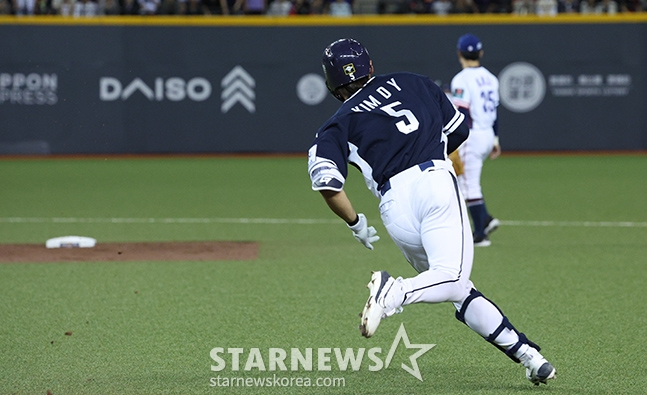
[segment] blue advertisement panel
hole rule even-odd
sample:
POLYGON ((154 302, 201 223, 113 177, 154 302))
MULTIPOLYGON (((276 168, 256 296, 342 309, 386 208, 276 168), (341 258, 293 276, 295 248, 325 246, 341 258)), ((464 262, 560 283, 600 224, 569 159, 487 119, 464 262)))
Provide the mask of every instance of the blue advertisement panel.
POLYGON ((505 150, 626 150, 647 149, 647 130, 645 126, 646 86, 647 23, 559 24, 337 24, 264 24, 241 26, 212 23, 195 25, 79 24, 0 24, 1 35, 12 38, 0 42, 0 154, 186 153, 271 152, 305 152, 319 126, 334 113, 339 104, 326 90, 320 63, 324 46, 341 37, 354 37, 368 47, 378 73, 408 71, 427 75, 440 85, 448 83, 460 69, 456 54, 456 39, 467 31, 479 36, 484 44, 483 64, 500 78, 501 101, 499 111, 501 141, 505 150))

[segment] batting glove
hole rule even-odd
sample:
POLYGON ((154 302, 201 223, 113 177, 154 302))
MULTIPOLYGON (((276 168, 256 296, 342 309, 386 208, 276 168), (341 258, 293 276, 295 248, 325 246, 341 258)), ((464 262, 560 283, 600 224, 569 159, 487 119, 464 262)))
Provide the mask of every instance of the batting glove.
POLYGON ((358 220, 356 224, 348 226, 352 231, 355 238, 368 249, 373 250, 374 248, 371 243, 377 242, 380 238, 377 234, 377 232, 373 226, 368 227, 367 220, 364 214, 358 214, 358 220))

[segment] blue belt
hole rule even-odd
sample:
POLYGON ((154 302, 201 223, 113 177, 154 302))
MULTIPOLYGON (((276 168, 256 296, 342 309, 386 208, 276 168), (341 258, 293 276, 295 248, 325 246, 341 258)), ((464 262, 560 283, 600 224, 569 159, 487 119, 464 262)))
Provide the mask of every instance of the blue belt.
MULTIPOLYGON (((378 190, 382 196, 391 189, 391 185, 390 180, 387 180, 378 190)), ((432 160, 416 165, 419 167, 420 171, 423 171, 429 168, 434 166, 434 164, 433 160, 432 160)))

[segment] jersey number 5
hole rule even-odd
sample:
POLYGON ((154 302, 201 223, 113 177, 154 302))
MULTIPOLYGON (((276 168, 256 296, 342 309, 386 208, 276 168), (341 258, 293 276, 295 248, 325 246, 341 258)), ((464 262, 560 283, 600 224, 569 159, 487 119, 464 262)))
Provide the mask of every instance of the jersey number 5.
POLYGON ((395 125, 400 132, 404 134, 408 134, 415 131, 419 128, 419 122, 415 116, 410 110, 406 109, 395 110, 394 107, 401 105, 401 102, 395 100, 395 102, 388 104, 379 108, 385 112, 389 115, 396 118, 405 117, 407 122, 404 120, 397 121, 395 125))

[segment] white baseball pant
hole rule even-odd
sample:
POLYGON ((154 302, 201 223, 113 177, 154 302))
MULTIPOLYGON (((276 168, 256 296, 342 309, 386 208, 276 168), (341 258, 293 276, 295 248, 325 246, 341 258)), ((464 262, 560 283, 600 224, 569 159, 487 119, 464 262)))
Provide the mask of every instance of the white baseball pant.
POLYGON ((468 138, 459 148, 459 155, 463 163, 464 173, 458 177, 461 192, 467 200, 475 200, 483 198, 480 180, 484 161, 487 159, 493 148, 495 136, 491 128, 482 130, 470 130, 470 134, 468 138))
MULTIPOLYGON (((381 217, 387 231, 412 266, 419 273, 416 277, 402 279, 403 306, 414 303, 431 303, 452 302, 466 324, 473 330, 485 338, 491 337, 504 322, 504 315, 492 302, 482 297, 471 299, 467 309, 463 309, 463 304, 475 287, 469 278, 471 273, 474 247, 469 218, 464 199, 458 187, 451 161, 434 161, 434 166, 423 170, 418 165, 408 169, 389 179, 389 189, 382 195, 380 206, 381 217)), ((506 350, 520 341, 517 332, 505 326, 491 341, 506 350)))

